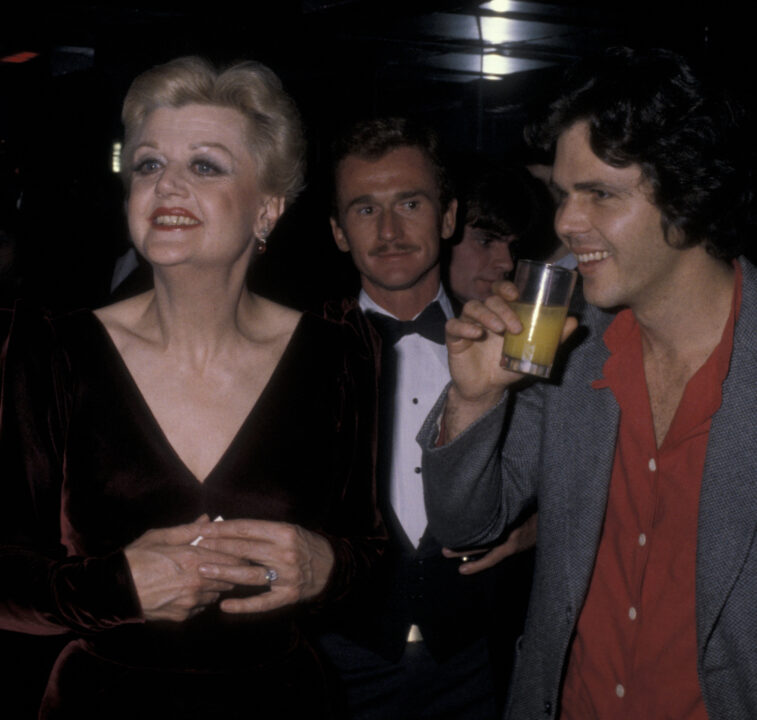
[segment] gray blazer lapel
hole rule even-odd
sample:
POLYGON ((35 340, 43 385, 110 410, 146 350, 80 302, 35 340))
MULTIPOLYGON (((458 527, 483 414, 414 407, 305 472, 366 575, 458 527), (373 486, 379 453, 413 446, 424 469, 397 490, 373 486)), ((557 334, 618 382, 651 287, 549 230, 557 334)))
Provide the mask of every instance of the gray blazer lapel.
POLYGON ((549 472, 557 477, 569 478, 573 481, 555 484, 562 489, 563 525, 566 551, 566 583, 572 600, 579 606, 587 589, 594 564, 604 519, 614 456, 619 418, 619 409, 610 388, 595 389, 590 386, 592 382, 602 377, 602 368, 609 354, 601 337, 613 316, 593 310, 586 319, 592 322, 593 335, 576 358, 582 378, 579 382, 571 382, 556 390, 562 427, 557 427, 555 445, 547 452, 556 460, 549 472))
POLYGON ((600 540, 606 509, 618 427, 619 411, 613 395, 608 388, 592 391, 600 396, 593 403, 593 412, 587 423, 580 427, 583 442, 590 441, 595 449, 582 457, 588 461, 575 476, 580 481, 574 485, 571 497, 565 499, 569 510, 565 517, 571 519, 572 527, 566 527, 569 540, 568 564, 568 582, 571 596, 578 607, 582 604, 592 573, 600 540))
POLYGON ((742 305, 736 329, 730 370, 723 387, 723 403, 712 422, 700 496, 697 547, 697 630, 700 649, 705 646, 717 618, 738 575, 757 530, 757 274, 750 265, 744 268, 742 305))

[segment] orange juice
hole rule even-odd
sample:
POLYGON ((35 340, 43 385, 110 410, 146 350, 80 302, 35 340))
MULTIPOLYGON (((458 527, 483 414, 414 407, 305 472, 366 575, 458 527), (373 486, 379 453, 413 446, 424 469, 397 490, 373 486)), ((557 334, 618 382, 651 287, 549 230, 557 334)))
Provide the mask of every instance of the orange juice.
POLYGON ((550 306, 519 302, 510 304, 517 314, 524 328, 520 334, 506 333, 503 350, 503 363, 508 369, 545 376, 549 374, 560 339, 567 313, 567 306, 550 306))

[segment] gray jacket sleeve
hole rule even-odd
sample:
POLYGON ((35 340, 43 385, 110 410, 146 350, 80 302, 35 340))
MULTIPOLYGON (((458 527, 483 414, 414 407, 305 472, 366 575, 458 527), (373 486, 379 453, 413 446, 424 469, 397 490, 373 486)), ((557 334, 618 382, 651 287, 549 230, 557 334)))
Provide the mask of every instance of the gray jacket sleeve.
POLYGON ((450 443, 436 448, 440 420, 446 401, 446 389, 428 416, 418 436, 423 452, 423 472, 426 508, 431 532, 443 545, 460 548, 483 544, 496 540, 535 498, 540 439, 541 392, 535 387, 518 394, 516 404, 509 393, 505 393, 498 405, 481 417, 450 443))

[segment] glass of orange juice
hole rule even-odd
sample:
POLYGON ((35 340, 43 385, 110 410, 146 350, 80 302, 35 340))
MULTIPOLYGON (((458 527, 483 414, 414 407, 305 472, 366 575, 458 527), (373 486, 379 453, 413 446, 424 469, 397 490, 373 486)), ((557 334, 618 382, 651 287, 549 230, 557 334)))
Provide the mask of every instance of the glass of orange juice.
POLYGON ((577 275, 574 271, 555 265, 537 261, 520 259, 517 266, 514 281, 519 293, 519 299, 511 304, 521 322, 523 329, 519 334, 506 333, 504 343, 501 364, 503 368, 522 373, 545 377, 549 376, 560 339, 577 275))

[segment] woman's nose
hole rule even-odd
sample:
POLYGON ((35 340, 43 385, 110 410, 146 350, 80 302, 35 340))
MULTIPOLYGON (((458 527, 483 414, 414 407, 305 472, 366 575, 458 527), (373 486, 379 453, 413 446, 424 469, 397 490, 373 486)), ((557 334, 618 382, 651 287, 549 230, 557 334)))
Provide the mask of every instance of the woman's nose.
POLYGON ((173 195, 184 195, 186 192, 186 181, 183 175, 183 170, 176 166, 170 164, 163 168, 156 183, 155 189, 157 194, 162 197, 173 195))

